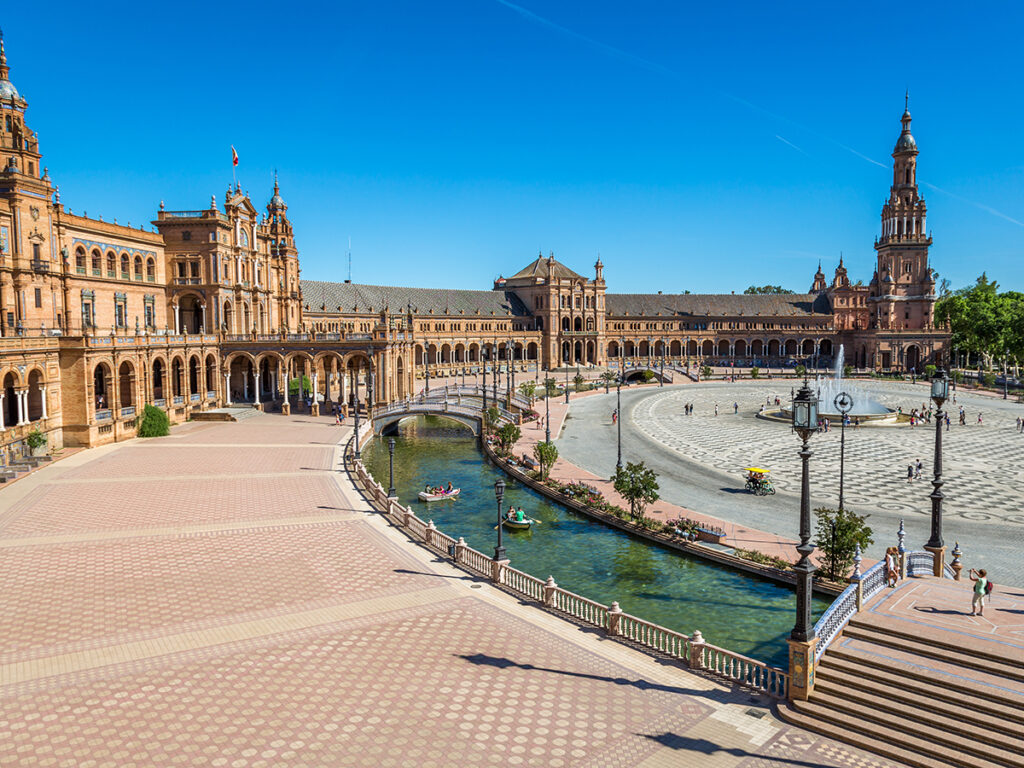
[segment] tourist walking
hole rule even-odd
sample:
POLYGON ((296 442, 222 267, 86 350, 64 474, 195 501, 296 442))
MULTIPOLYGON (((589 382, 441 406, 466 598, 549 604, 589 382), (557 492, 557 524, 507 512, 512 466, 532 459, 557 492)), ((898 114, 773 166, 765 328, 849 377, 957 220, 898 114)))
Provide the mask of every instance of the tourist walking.
POLYGON ((969 572, 969 577, 974 583, 972 598, 972 608, 971 615, 983 615, 984 600, 989 591, 989 583, 987 577, 987 571, 984 569, 976 570, 972 568, 969 572))
POLYGON ((917 480, 922 478, 923 468, 923 463, 919 457, 916 462, 915 466, 914 479, 917 480))
POLYGON ((914 478, 914 464, 908 464, 907 471, 907 482, 909 483, 913 482, 914 478))
POLYGON ((977 425, 983 425, 983 417, 981 412, 979 412, 977 420, 977 425))
POLYGON ((612 422, 614 426, 617 423, 618 413, 617 409, 613 409, 612 414, 612 422))
POLYGON ((896 547, 890 547, 886 550, 885 559, 886 587, 896 587, 899 576, 898 555, 898 551, 896 547))
POLYGON ((1018 432, 1022 431, 1021 430, 1022 419, 1018 416, 1016 419, 1016 427, 1018 432))
POLYGON ((738 414, 738 402, 735 402, 734 400, 734 415, 738 414))
POLYGON ((714 406, 714 416, 718 417, 719 413, 719 407, 717 403, 715 403, 714 406))
POLYGON ((948 432, 950 431, 951 419, 949 413, 945 413, 945 421, 946 431, 948 432))

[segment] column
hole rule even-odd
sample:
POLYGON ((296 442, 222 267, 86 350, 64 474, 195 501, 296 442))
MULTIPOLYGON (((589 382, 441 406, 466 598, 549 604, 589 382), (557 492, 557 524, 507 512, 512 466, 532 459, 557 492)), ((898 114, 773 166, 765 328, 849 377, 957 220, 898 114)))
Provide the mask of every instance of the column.
POLYGON ((243 401, 247 401, 249 397, 249 377, 248 373, 243 371, 243 401))
POLYGON ((259 383, 260 375, 258 369, 253 371, 254 383, 254 392, 255 404, 258 405, 260 404, 260 392, 259 383))
POLYGON ((27 390, 16 390, 18 415, 17 418, 17 425, 22 425, 27 423, 27 412, 25 396, 27 395, 27 390))
POLYGON ((48 418, 47 399, 47 387, 41 384, 39 386, 39 390, 41 394, 42 412, 41 418, 44 419, 48 418))
POLYGON ((4 420, 5 419, 4 402, 5 394, 0 390, 0 433, 6 428, 4 420))
POLYGON ((231 402, 230 379, 230 373, 224 373, 224 400, 225 406, 229 406, 233 403, 231 402))
POLYGON ((175 333, 176 335, 180 333, 180 305, 176 303, 174 305, 174 313, 175 333))

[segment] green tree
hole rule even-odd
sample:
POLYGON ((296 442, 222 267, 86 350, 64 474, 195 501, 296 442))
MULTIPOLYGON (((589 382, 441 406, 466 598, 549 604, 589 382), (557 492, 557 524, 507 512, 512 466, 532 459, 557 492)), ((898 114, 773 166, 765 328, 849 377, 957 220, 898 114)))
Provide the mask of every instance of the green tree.
POLYGON ((822 507, 815 510, 816 520, 816 545, 822 553, 818 560, 834 581, 845 578, 851 571, 857 543, 864 550, 873 543, 872 530, 866 523, 867 516, 858 515, 848 510, 838 510, 822 507))
POLYGON ((549 377, 544 379, 545 395, 546 397, 550 397, 556 394, 557 390, 557 381, 553 377, 549 377))
POLYGON ((700 371, 700 375, 705 378, 709 378, 712 374, 712 368, 708 365, 703 365, 700 371))
POLYGON ((985 366, 991 366, 994 358, 1001 357, 1006 353, 1018 358, 1024 354, 1024 294, 1014 291, 1000 292, 998 283, 990 280, 984 272, 972 285, 947 294, 936 302, 934 314, 936 324, 940 326, 948 323, 952 334, 952 345, 960 352, 967 352, 979 357, 985 366))
POLYGON ((575 391, 579 392, 583 390, 582 389, 585 379, 581 374, 577 373, 574 377, 573 381, 575 386, 575 391))
POLYGON ((144 408, 142 413, 137 419, 137 436, 142 437, 154 437, 165 436, 169 434, 169 418, 165 411, 152 405, 148 404, 144 408))
POLYGON ((800 364, 795 367, 794 371, 797 377, 803 377, 806 373, 806 367, 802 364, 800 364))
POLYGON ((625 468, 619 468, 611 479, 614 483, 615 490, 625 499, 629 502, 631 516, 635 519, 641 519, 647 505, 658 500, 659 496, 658 492, 659 488, 655 472, 645 466, 643 462, 627 462, 625 468))
POLYGON ((500 420, 500 410, 495 406, 491 406, 484 412, 484 424, 486 432, 491 432, 495 430, 500 420))
POLYGON ((529 399, 532 405, 534 396, 536 392, 537 386, 534 381, 529 381, 519 384, 519 392, 525 397, 529 399))
POLYGON ((792 295, 794 292, 777 285, 772 285, 756 286, 752 285, 744 290, 744 294, 749 295, 792 295))
POLYGON ((852 365, 846 364, 843 369, 843 377, 850 377, 853 373, 854 369, 852 365))
MULTIPOLYGON (((300 380, 298 376, 289 380, 288 389, 289 395, 295 395, 300 394, 300 380)), ((312 389, 310 378, 304 375, 301 378, 301 382, 302 392, 310 392, 312 389)))
POLYGON ((610 371, 605 371, 601 376, 601 378, 605 384, 606 393, 608 392, 611 383, 616 383, 620 375, 616 372, 610 371))
POLYGON ((655 374, 650 370, 644 370, 641 374, 641 376, 643 383, 649 383, 654 380, 655 374))
POLYGON ((496 435, 500 454, 506 456, 510 454, 516 443, 521 437, 521 429, 515 423, 509 422, 498 428, 496 435))
POLYGON ((540 465, 541 479, 547 479, 550 471, 558 457, 558 450, 554 443, 548 442, 538 442, 534 448, 534 455, 540 465))
POLYGON ((750 373, 751 379, 755 379, 759 378, 760 373, 759 368, 755 366, 751 368, 750 373))

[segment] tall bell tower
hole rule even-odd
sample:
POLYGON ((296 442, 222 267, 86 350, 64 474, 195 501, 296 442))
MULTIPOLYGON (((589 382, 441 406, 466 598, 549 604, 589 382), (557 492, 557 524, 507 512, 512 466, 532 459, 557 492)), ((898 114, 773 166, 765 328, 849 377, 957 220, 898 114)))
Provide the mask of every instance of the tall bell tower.
POLYGON ((915 330, 932 328, 935 285, 927 254, 932 241, 926 230, 926 203, 919 193, 916 174, 918 150, 911 128, 908 95, 905 110, 901 118, 902 129, 893 152, 893 180, 888 200, 883 205, 881 217, 881 233, 874 246, 877 253, 877 286, 873 283, 875 310, 874 324, 880 329, 897 330, 915 330))

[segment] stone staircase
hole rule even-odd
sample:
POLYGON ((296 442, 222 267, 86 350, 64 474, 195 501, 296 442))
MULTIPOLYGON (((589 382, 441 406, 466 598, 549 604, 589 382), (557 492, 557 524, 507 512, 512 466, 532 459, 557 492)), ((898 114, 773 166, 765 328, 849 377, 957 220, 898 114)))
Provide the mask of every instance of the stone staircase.
POLYGON ((991 642, 978 642, 971 636, 915 634, 905 625, 863 619, 856 616, 822 657, 818 667, 815 690, 809 702, 795 702, 779 712, 788 722, 823 733, 915 768, 1024 768, 1024 663, 1016 649, 996 649, 991 642))

